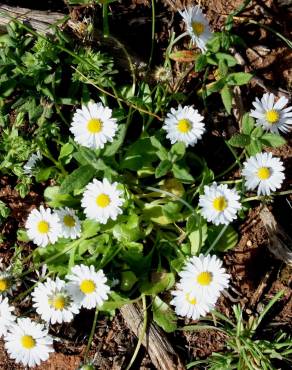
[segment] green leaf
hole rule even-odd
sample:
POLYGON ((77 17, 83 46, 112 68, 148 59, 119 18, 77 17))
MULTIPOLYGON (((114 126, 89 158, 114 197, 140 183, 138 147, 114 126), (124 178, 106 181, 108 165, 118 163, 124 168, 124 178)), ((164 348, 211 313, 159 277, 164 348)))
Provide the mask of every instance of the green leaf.
POLYGON ((35 176, 37 182, 40 182, 48 180, 51 174, 51 172, 53 168, 51 167, 47 167, 45 168, 40 168, 37 172, 35 176))
POLYGON ((198 226, 196 229, 197 230, 192 231, 189 235, 188 237, 190 241, 191 247, 191 255, 197 255, 202 247, 204 245, 207 238, 208 232, 207 224, 203 221, 199 228, 198 226), (201 234, 201 244, 200 241, 200 232, 201 234))
POLYGON ((286 142, 286 141, 283 137, 278 134, 272 133, 265 133, 260 139, 263 144, 267 146, 275 147, 279 147, 285 144, 286 142))
POLYGON ((94 177, 95 173, 91 165, 83 165, 74 171, 66 177, 61 185, 60 189, 60 193, 63 194, 69 193, 75 190, 79 190, 89 183, 90 180, 94 177))
POLYGON ((145 293, 143 294, 150 295, 157 294, 163 291, 168 290, 175 284, 175 277, 173 273, 161 272, 154 272, 156 273, 152 273, 151 280, 151 282, 147 281, 142 282, 140 289, 141 293, 145 293))
POLYGON ((249 155, 252 156, 256 154, 261 152, 262 150, 262 144, 260 140, 252 140, 250 144, 247 147, 246 145, 246 149, 249 155))
POLYGON ((136 171, 140 169, 145 166, 150 166, 155 159, 157 159, 157 152, 156 148, 152 145, 150 137, 146 138, 140 139, 130 146, 126 154, 121 163, 121 168, 126 168, 133 171, 136 171))
POLYGON ((175 331, 177 328, 177 317, 172 309, 164 302, 157 296, 156 296, 153 301, 152 303, 153 319, 165 332, 169 333, 175 331))
POLYGON ((233 93, 230 87, 226 85, 220 92, 223 103, 228 114, 232 113, 231 112, 232 105, 233 93))
POLYGON ((181 217, 180 212, 182 206, 180 202, 169 202, 162 207, 162 212, 164 216, 173 221, 176 221, 181 217))
POLYGON ((219 73, 220 77, 226 77, 228 73, 228 67, 227 63, 223 60, 219 60, 218 69, 219 69, 219 73))
POLYGON ((254 118, 249 115, 249 113, 245 113, 242 118, 242 132, 247 135, 250 135, 252 131, 255 127, 255 122, 254 118))
POLYGON ((108 157, 112 156, 117 153, 117 152, 120 148, 122 145, 124 141, 127 129, 127 126, 124 124, 120 124, 119 127, 118 132, 115 139, 114 140, 110 145, 106 146, 106 147, 103 153, 103 156, 108 157))
POLYGON ((129 304, 131 301, 129 299, 122 296, 115 292, 111 292, 110 294, 110 298, 108 301, 104 302, 101 308, 99 309, 102 311, 107 311, 109 312, 119 308, 126 304, 129 304))
POLYGON ((166 160, 168 157, 168 152, 163 146, 159 140, 154 136, 153 136, 151 137, 150 138, 151 143, 158 151, 156 153, 157 155, 161 161, 166 160))
POLYGON ((213 53, 217 53, 220 49, 220 33, 214 33, 212 38, 207 44, 208 50, 212 51, 213 53))
POLYGON ((82 234, 83 238, 91 238, 95 236, 99 232, 100 228, 100 224, 94 220, 86 219, 86 220, 82 222, 82 234))
POLYGON ((226 81, 225 78, 221 78, 220 80, 211 83, 206 86, 206 90, 207 96, 211 95, 212 93, 217 92, 223 89, 225 85, 226 81))
POLYGON ((197 58, 195 64, 195 72, 199 72, 203 70, 207 65, 207 58, 205 54, 200 54, 197 58))
POLYGON ((67 143, 62 146, 58 159, 59 159, 59 160, 68 156, 74 151, 74 147, 71 143, 67 143))
MULTIPOLYGON (((228 67, 232 67, 238 64, 235 58, 231 55, 226 53, 218 52, 215 56, 218 61, 224 61, 227 65, 228 67)), ((219 65, 220 67, 220 62, 219 65)))
POLYGON ((232 73, 228 75, 227 80, 227 84, 232 86, 235 85, 239 86, 242 85, 247 84, 253 76, 253 75, 249 73, 239 72, 235 72, 237 73, 232 73))
POLYGON ((261 138, 263 136, 264 132, 263 128, 259 126, 258 126, 252 131, 251 135, 252 139, 257 138, 261 138))
POLYGON ((172 163, 168 160, 163 160, 158 166, 155 171, 155 177, 158 178, 159 178, 165 175, 170 171, 172 167, 172 163))
POLYGON ((177 142, 172 146, 170 151, 171 155, 176 157, 174 161, 176 161, 182 159, 184 156, 186 151, 186 147, 184 143, 182 142, 177 142))
MULTIPOLYGON (((219 251, 222 252, 226 251, 235 247, 238 242, 238 234, 231 225, 230 226, 229 224, 224 233, 218 242, 215 247, 215 251, 219 251)), ((211 246, 212 243, 216 238, 222 229, 222 225, 218 226, 212 225, 208 227, 208 241, 211 246)))
POLYGON ((193 177, 186 168, 182 167, 183 166, 179 163, 175 163, 177 164, 174 164, 172 169, 174 177, 176 178, 183 182, 194 182, 194 178, 193 177))
POLYGON ((60 194, 59 191, 60 187, 58 186, 54 186, 50 187, 47 187, 44 192, 44 197, 46 201, 49 206, 55 208, 67 206, 70 207, 74 207, 78 205, 79 204, 79 200, 69 194, 60 194))
POLYGON ((228 142, 231 146, 236 147, 243 148, 250 144, 251 141, 250 136, 243 134, 235 134, 228 142))
POLYGON ((0 200, 0 216, 3 218, 7 218, 9 216, 10 212, 10 208, 8 208, 4 202, 0 200))

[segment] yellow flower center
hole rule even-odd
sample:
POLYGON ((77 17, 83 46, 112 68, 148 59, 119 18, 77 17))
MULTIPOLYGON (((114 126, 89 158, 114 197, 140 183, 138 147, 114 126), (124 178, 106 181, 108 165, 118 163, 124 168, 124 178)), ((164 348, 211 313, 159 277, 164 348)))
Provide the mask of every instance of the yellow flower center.
POLYGON ((191 298, 189 293, 186 293, 185 297, 188 303, 193 304, 191 305, 195 305, 197 302, 197 300, 193 297, 191 298))
POLYGON ((270 110, 266 112, 265 116, 266 120, 271 124, 274 124, 278 122, 280 117, 279 113, 276 110, 272 109, 274 110, 270 110))
POLYGON ((102 121, 99 119, 93 118, 88 121, 87 126, 88 131, 93 134, 99 133, 102 129, 103 125, 102 121))
POLYGON ((192 127, 191 122, 187 119, 182 119, 178 121, 177 126, 177 130, 182 133, 186 133, 190 131, 192 127))
POLYGON ((43 234, 44 234, 48 233, 49 229, 49 223, 45 221, 40 221, 38 224, 38 231, 43 234))
POLYGON ((192 28, 194 33, 198 36, 199 36, 204 32, 205 28, 204 24, 203 24, 199 22, 192 22, 192 28))
POLYGON ((96 203, 99 207, 103 208, 107 207, 110 203, 110 198, 107 194, 101 193, 103 194, 98 195, 96 199, 96 203))
POLYGON ((49 299, 49 305, 56 309, 57 310, 61 310, 61 311, 65 308, 66 304, 66 300, 65 297, 59 294, 59 295, 54 296, 52 299, 49 299))
POLYGON ((226 209, 228 204, 227 200, 222 196, 220 196, 216 198, 213 201, 213 206, 215 210, 221 212, 225 209, 226 209))
POLYGON ((0 278, 0 292, 3 292, 7 290, 8 286, 8 282, 7 280, 2 278, 1 280, 0 278))
POLYGON ((93 293, 96 288, 96 287, 95 283, 91 280, 83 280, 80 285, 80 290, 85 294, 89 294, 93 293))
POLYGON ((209 286, 213 279, 212 273, 211 273, 207 271, 203 271, 205 272, 201 272, 197 277, 197 281, 200 285, 205 286, 209 286))
POLYGON ((34 348, 36 344, 36 342, 34 338, 31 336, 29 335, 25 335, 21 337, 21 344, 24 348, 29 350, 30 349, 34 348))
POLYGON ((257 175, 260 180, 265 180, 269 178, 270 178, 271 174, 271 172, 269 168, 265 167, 262 167, 258 169, 257 175))
POLYGON ((63 221, 65 225, 65 226, 70 227, 74 227, 76 223, 74 217, 70 215, 65 215, 63 219, 63 221))

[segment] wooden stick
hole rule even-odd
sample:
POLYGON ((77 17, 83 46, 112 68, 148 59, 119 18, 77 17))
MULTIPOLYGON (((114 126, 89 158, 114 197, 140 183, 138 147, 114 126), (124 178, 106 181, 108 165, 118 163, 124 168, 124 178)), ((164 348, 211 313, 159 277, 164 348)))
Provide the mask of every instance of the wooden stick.
MULTIPOLYGON (((161 329, 156 326, 153 322, 151 322, 142 343, 146 348, 153 364, 158 370, 183 370, 185 369, 179 357, 176 353, 172 346, 161 329)), ((119 309, 124 319, 126 324, 133 333, 138 337, 140 336, 143 324, 143 315, 142 310, 139 305, 135 304, 125 305, 119 309)))
POLYGON ((0 30, 5 33, 6 27, 11 20, 11 17, 16 18, 21 21, 28 24, 31 27, 42 34, 53 33, 53 30, 50 28, 52 25, 65 19, 66 15, 61 13, 55 12, 32 10, 27 8, 13 7, 0 3, 0 30))
POLYGON ((276 221, 273 215, 266 206, 260 211, 260 217, 268 234, 270 243, 268 245, 270 252, 278 259, 282 261, 287 264, 292 266, 292 252, 290 248, 292 247, 292 240, 288 234, 282 229, 276 221))

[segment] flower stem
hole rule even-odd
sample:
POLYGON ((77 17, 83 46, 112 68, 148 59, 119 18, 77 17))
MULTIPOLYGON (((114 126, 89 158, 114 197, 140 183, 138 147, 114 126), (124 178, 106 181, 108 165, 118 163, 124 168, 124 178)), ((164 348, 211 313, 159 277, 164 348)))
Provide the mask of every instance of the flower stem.
POLYGON ((97 321, 99 311, 97 306, 96 308, 95 311, 95 313, 91 330, 90 334, 86 348, 84 355, 84 362, 86 363, 88 355, 88 353, 90 349, 93 339, 93 337, 95 332, 97 321))
POLYGON ((127 370, 129 370, 132 366, 137 356, 143 340, 144 336, 146 332, 147 326, 147 313, 146 300, 145 295, 142 295, 143 314, 143 325, 142 330, 139 336, 138 342, 132 357, 129 364, 126 369, 127 370))

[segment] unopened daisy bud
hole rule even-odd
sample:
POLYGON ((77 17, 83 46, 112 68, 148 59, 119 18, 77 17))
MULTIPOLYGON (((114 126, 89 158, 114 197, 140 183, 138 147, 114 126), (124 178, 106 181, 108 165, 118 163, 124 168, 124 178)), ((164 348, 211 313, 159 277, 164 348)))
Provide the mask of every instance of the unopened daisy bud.
POLYGON ((205 125, 203 121, 204 117, 199 114, 192 106, 188 106, 182 107, 180 104, 177 109, 171 108, 170 112, 167 115, 164 122, 163 128, 167 133, 166 137, 171 140, 171 144, 178 142, 183 142, 187 146, 193 146, 201 139, 203 134, 205 131, 205 125))
POLYGON ((288 104, 288 99, 282 96, 275 103, 275 95, 271 93, 265 93, 261 99, 256 98, 255 102, 252 103, 255 109, 250 111, 250 115, 256 119, 256 125, 261 126, 266 130, 275 133, 279 133, 279 131, 286 133, 291 129, 292 125, 292 106, 284 108, 288 104))
POLYGON ((226 272, 226 271, 222 266, 222 261, 214 255, 213 256, 200 254, 199 257, 195 256, 189 259, 183 269, 179 274, 181 278, 180 282, 185 291, 191 292, 199 297, 203 297, 205 301, 213 303, 216 302, 219 296, 224 289, 228 288, 230 276, 226 272))
POLYGON ((172 291, 171 293, 174 297, 170 303, 175 306, 175 311, 177 315, 193 319, 194 320, 198 320, 202 316, 204 316, 214 308, 214 301, 207 301, 201 296, 199 296, 195 293, 184 289, 182 284, 178 284, 179 289, 172 291))
POLYGON ((52 324, 65 322, 69 322, 73 320, 74 315, 79 313, 79 308, 67 288, 65 281, 61 280, 57 277, 55 282, 49 278, 45 283, 38 283, 34 290, 32 294, 33 306, 44 321, 52 324))
POLYGON ((67 287, 69 291, 72 295, 75 303, 82 307, 89 309, 96 307, 96 306, 101 307, 108 298, 108 296, 110 289, 107 283, 107 279, 102 270, 98 270, 96 273, 94 266, 87 266, 82 264, 74 266, 71 270, 71 274, 66 277, 69 282, 67 287))
POLYGON ((77 110, 73 117, 73 121, 71 125, 70 131, 74 134, 75 140, 78 143, 83 146, 94 149, 102 149, 107 142, 112 142, 118 128, 116 121, 118 121, 112 117, 112 111, 110 108, 102 106, 102 103, 95 103, 89 102, 87 106, 82 106, 82 108, 77 110))
POLYGON ((191 38, 193 43, 204 52, 207 50, 206 44, 210 39, 212 37, 212 33, 210 29, 208 21, 202 12, 199 6, 193 6, 189 7, 183 11, 179 11, 186 25, 187 32, 191 38))
POLYGON ((280 188, 285 177, 284 172, 283 174, 284 168, 282 161, 278 158, 273 157, 271 153, 259 153, 257 154, 247 159, 247 160, 243 165, 242 175, 244 176, 245 180, 245 184, 248 190, 253 190, 257 188, 257 195, 270 195, 271 191, 275 191, 280 188))
POLYGON ((11 325, 8 332, 4 338, 5 342, 5 346, 10 358, 14 359, 16 363, 21 363, 25 366, 32 367, 39 365, 42 361, 46 361, 49 357, 49 353, 54 352, 52 345, 54 340, 48 335, 48 331, 44 327, 44 325, 35 323, 28 318, 19 318, 16 323, 11 325))
POLYGON ((121 207, 124 201, 121 197, 122 191, 117 188, 118 184, 115 182, 111 184, 107 179, 100 181, 93 179, 93 181, 87 185, 82 198, 81 204, 87 217, 90 219, 98 221, 100 223, 105 224, 109 219, 116 220, 118 215, 123 213, 121 207))
POLYGON ((64 237, 65 238, 75 239, 81 235, 81 224, 79 219, 76 215, 75 210, 66 207, 55 211, 59 218, 61 227, 60 236, 64 237))
POLYGON ((212 222, 216 225, 223 224, 228 224, 234 220, 237 216, 237 211, 242 207, 239 201, 240 197, 235 189, 228 189, 227 184, 222 184, 218 185, 214 182, 211 186, 204 186, 204 194, 199 196, 199 205, 201 208, 201 214, 208 222, 212 222))
POLYGON ((39 212, 37 209, 33 209, 29 215, 27 220, 25 226, 27 230, 28 237, 37 245, 41 247, 45 247, 49 244, 53 244, 56 242, 60 235, 61 228, 58 216, 56 214, 52 213, 50 208, 45 209, 43 206, 40 206, 39 212))
POLYGON ((15 319, 15 316, 11 313, 14 311, 14 307, 10 306, 9 307, 8 298, 3 298, 0 294, 0 337, 4 335, 6 335, 8 328, 14 323, 15 319))

